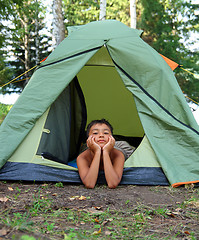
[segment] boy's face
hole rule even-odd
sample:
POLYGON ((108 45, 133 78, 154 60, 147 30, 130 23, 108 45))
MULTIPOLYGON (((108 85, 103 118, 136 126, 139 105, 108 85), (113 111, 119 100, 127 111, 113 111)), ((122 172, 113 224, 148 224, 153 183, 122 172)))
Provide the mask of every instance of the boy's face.
POLYGON ((101 147, 102 147, 108 143, 109 139, 110 136, 112 135, 111 132, 110 128, 105 124, 96 124, 92 126, 89 132, 89 136, 93 136, 96 143, 101 147))

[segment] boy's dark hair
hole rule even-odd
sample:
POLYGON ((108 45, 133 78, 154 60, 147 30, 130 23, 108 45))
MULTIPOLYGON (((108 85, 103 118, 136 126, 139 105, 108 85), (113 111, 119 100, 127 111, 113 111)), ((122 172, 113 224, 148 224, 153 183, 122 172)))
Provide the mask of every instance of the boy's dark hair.
POLYGON ((102 120, 94 120, 89 123, 87 127, 86 133, 87 137, 88 138, 91 127, 96 124, 106 124, 109 128, 111 130, 112 136, 113 134, 113 128, 111 124, 106 120, 104 119, 100 119, 102 120))

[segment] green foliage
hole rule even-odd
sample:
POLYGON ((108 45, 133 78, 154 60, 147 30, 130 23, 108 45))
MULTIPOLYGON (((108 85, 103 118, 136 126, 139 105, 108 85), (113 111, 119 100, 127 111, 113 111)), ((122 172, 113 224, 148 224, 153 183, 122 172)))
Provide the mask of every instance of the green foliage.
POLYGON ((44 198, 40 195, 40 191, 39 191, 37 196, 33 196, 34 201, 32 206, 29 210, 29 212, 30 212, 32 216, 37 216, 39 213, 44 212, 44 213, 50 210, 51 208, 50 209, 51 204, 51 200, 48 198, 44 198))
POLYGON ((15 200, 17 200, 17 199, 20 195, 21 194, 21 190, 17 187, 16 188, 17 194, 12 195, 14 196, 15 200))
POLYGON ((0 103, 0 126, 6 116, 10 110, 12 106, 13 105, 8 105, 0 103))
POLYGON ((107 18, 105 19, 114 19, 119 21, 129 26, 130 26, 130 2, 127 0, 122 0, 124 1, 118 0, 114 0, 116 1, 111 0, 107 0, 107 10, 106 15, 107 13, 107 18))
POLYGON ((0 5, 0 19, 2 15, 3 17, 4 15, 4 17, 8 15, 9 15, 9 14, 12 10, 11 6, 15 4, 17 4, 21 6, 22 6, 23 2, 23 0, 1 0, 0 5))
POLYGON ((81 25, 85 24, 89 22, 98 20, 99 16, 99 5, 98 1, 85 0, 81 1, 69 0, 63 0, 64 6, 63 5, 64 14, 64 18, 67 26, 81 25))
MULTIPOLYGON (((63 10, 64 8, 64 17, 66 24, 66 26, 82 25, 90 22, 99 20, 100 4, 100 2, 96 0, 95 1, 87 0, 80 1, 68 0, 63 0, 64 5, 63 10)), ((122 0, 124 1, 118 0, 113 1, 111 0, 107 0, 106 15, 106 19, 115 19, 124 23, 127 25, 130 25, 130 14, 129 1, 127 0, 122 0)))
POLYGON ((50 223, 46 221, 44 224, 45 225, 46 225, 47 232, 48 230, 49 232, 52 231, 53 231, 53 230, 55 226, 54 227, 55 223, 50 223))
POLYGON ((33 237, 28 235, 24 235, 19 239, 22 240, 35 240, 37 239, 33 237))
POLYGON ((56 187, 63 188, 64 186, 62 182, 59 182, 55 184, 56 187))
POLYGON ((13 215, 11 219, 8 213, 2 220, 3 223, 7 226, 9 226, 16 229, 22 230, 30 228, 33 224, 33 222, 32 221, 28 221, 29 216, 26 212, 22 214, 23 213, 16 212, 18 213, 13 213, 13 215))
MULTIPOLYGON (((42 33, 45 28, 44 20, 45 16, 45 9, 40 0, 23 0, 23 6, 17 2, 9 7, 12 9, 8 12, 9 17, 9 21, 5 21, 4 24, 0 30, 4 34, 2 38, 4 49, 4 55, 8 62, 7 64, 11 70, 11 74, 3 75, 8 77, 0 78, 0 84, 6 83, 22 74, 36 65, 49 54, 48 48, 50 38, 46 34, 42 33), (11 54, 14 57, 10 58, 11 54)), ((26 73, 10 85, 5 87, 1 90, 3 93, 8 92, 10 88, 14 91, 21 91, 24 87, 33 72, 32 71, 26 73)), ((4 70, 6 66, 3 66, 4 70)))
MULTIPOLYGON (((195 13, 195 11, 199 5, 197 4, 191 4, 191 1, 177 0, 141 0, 141 5, 142 3, 140 18, 138 23, 138 27, 144 30, 143 39, 155 49, 160 53, 171 59, 190 71, 197 74, 199 70, 199 56, 195 51, 191 50, 187 47, 194 43, 189 41, 188 42, 190 35, 191 31, 199 31, 198 24, 198 17, 195 13)), ((199 102, 199 82, 197 78, 190 74, 179 69, 176 69, 175 71, 178 82, 182 90, 190 97, 194 100, 199 102)))
POLYGON ((158 51, 164 55, 169 57, 174 60, 179 61, 181 56, 175 54, 185 51, 185 46, 179 41, 183 39, 183 31, 186 30, 182 28, 183 24, 183 15, 185 8, 183 4, 183 0, 177 0, 173 1, 167 0, 141 0, 142 8, 141 19, 138 26, 144 30, 143 39, 149 44, 158 51))
MULTIPOLYGON (((7 79, 11 79, 13 75, 13 70, 14 69, 10 68, 9 64, 5 61, 5 57, 3 55, 3 51, 0 50, 0 86, 4 84, 9 80, 7 79)), ((2 87, 1 92, 4 93, 8 91, 5 91, 5 88, 3 88, 2 87)), ((10 90, 9 92, 11 92, 10 90)))

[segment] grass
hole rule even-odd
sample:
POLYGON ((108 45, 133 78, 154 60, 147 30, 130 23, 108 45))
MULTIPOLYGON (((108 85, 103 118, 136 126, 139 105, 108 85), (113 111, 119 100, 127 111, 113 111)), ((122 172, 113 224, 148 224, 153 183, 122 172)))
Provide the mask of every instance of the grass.
MULTIPOLYGON (((123 239, 189 239, 196 240, 199 236, 198 230, 195 230, 199 219, 199 189, 190 189, 191 192, 184 201, 174 206, 164 206, 160 205, 155 207, 150 206, 137 202, 134 206, 130 205, 131 199, 124 202, 125 208, 119 210, 107 208, 83 207, 78 206, 79 200, 73 200, 77 203, 70 209, 65 201, 65 205, 60 205, 52 195, 52 184, 43 184, 35 188, 33 192, 28 188, 24 189, 22 184, 17 186, 13 184, 10 189, 10 194, 6 194, 8 202, 12 203, 9 207, 1 208, 0 215, 0 229, 8 228, 9 232, 5 239, 33 240, 46 239, 44 238, 53 239, 75 240, 82 239, 123 239), (18 203, 23 200, 24 194, 26 194, 27 202, 22 206, 18 203)), ((53 188, 53 192, 56 190, 64 187, 62 183, 56 183, 53 188)), ((93 199, 87 198, 84 205, 89 201, 93 199)), ((156 188, 155 190, 161 191, 162 188, 156 188)), ((165 191, 171 191, 168 187, 165 191)))
MULTIPOLYGON (((190 226, 190 228, 181 221, 182 217, 181 212, 185 213, 183 218, 187 217, 188 219, 193 218, 198 222, 198 209, 197 205, 199 198, 195 197, 188 199, 178 208, 179 214, 175 213, 176 210, 162 207, 152 208, 138 203, 136 207, 123 210, 112 210, 108 208, 103 210, 90 209, 77 209, 79 208, 68 209, 63 207, 55 208, 53 201, 48 194, 43 194, 42 191, 48 190, 48 185, 44 185, 37 191, 39 192, 33 194, 31 203, 25 207, 25 210, 16 212, 15 209, 10 208, 0 212, 0 222, 11 229, 11 239, 30 240, 39 239, 43 239, 44 236, 48 236, 49 239, 62 239, 66 240, 87 239, 171 239, 181 239, 187 235, 187 239, 197 239, 198 235, 196 237, 190 226), (20 238, 13 232, 17 230, 22 232, 20 238), (175 224, 171 225, 169 220, 175 218, 175 224), (36 238, 35 235, 41 236, 36 238)), ((17 187, 15 190, 17 194, 21 194, 21 190, 17 187)), ((60 183, 55 187, 63 187, 60 183)), ((13 198, 17 200, 19 196, 18 196, 13 198)))
POLYGON ((10 110, 12 106, 13 105, 8 105, 0 103, 0 126, 6 116, 10 110))

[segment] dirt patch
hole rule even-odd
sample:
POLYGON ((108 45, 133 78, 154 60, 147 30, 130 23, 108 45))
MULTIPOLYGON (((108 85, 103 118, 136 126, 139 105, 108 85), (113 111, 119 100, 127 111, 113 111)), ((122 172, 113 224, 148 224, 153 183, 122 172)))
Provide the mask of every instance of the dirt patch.
POLYGON ((40 184, 36 183, 0 182, 0 239, 104 239, 199 239, 199 227, 198 223, 199 207, 199 189, 182 187, 174 189, 170 187, 152 186, 144 186, 124 185, 114 189, 110 189, 103 185, 96 186, 96 189, 87 189, 81 185, 71 185, 59 183, 50 183, 40 184))

